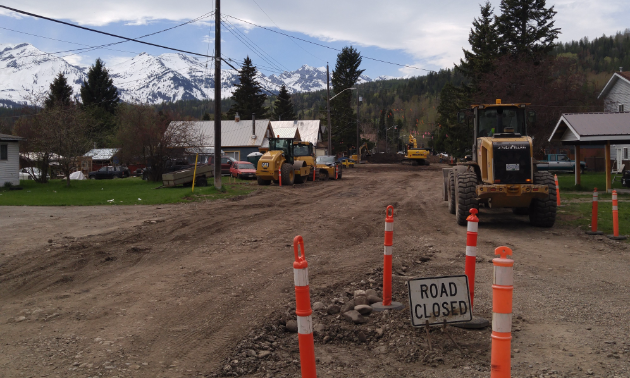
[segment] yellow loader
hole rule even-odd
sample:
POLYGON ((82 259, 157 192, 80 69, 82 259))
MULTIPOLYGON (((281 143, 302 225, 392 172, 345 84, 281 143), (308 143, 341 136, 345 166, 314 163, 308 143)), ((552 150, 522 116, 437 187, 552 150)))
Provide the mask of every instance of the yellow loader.
MULTIPOLYGON (((468 112, 474 114, 474 142, 472 148, 472 161, 460 163, 453 167, 443 169, 443 199, 449 203, 449 211, 455 215, 458 225, 466 225, 470 209, 482 206, 489 208, 512 208, 515 214, 529 215, 530 224, 541 227, 553 227, 556 216, 556 191, 553 176, 548 172, 537 172, 533 159, 533 149, 532 138, 527 135, 527 125, 535 119, 535 112, 526 112, 527 103, 502 104, 498 98, 495 104, 472 105, 468 112)), ((466 120, 466 112, 459 112, 458 121, 463 124, 466 120)))
POLYGON ((427 159, 429 154, 428 150, 422 148, 418 148, 417 141, 415 137, 410 134, 409 137, 409 142, 407 146, 407 151, 405 156, 401 164, 422 165, 428 165, 430 164, 427 159))

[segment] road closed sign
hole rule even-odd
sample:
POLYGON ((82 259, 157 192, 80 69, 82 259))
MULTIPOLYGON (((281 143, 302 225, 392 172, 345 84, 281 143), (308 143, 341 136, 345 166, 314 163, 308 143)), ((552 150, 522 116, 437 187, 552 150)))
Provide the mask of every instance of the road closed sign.
POLYGON ((410 304, 412 325, 419 327, 427 324, 431 325, 448 323, 467 322, 472 320, 472 313, 470 303, 468 280, 466 275, 454 276, 423 278, 415 279, 408 281, 409 296, 410 304))

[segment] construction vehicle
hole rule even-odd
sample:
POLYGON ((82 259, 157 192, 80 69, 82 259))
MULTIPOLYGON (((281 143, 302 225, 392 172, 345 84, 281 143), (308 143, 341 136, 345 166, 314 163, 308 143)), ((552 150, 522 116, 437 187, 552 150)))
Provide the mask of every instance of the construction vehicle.
POLYGON ((474 115, 474 142, 472 148, 472 161, 461 162, 452 167, 443 169, 443 199, 448 202, 449 211, 456 216, 458 225, 466 225, 470 209, 482 206, 489 208, 512 208, 515 214, 529 214, 530 224, 541 227, 553 227, 556 216, 556 191, 553 176, 548 172, 537 172, 533 160, 533 149, 532 138, 527 135, 527 124, 535 120, 535 112, 526 112, 527 103, 502 104, 498 98, 495 104, 472 105, 471 109, 458 113, 458 122, 466 123, 466 113, 474 115))
POLYGON ((410 134, 409 137, 409 142, 407 145, 407 150, 404 158, 401 164, 422 165, 429 165, 429 161, 427 160, 429 153, 429 151, 423 148, 418 148, 417 141, 415 137, 410 134))
POLYGON ((303 141, 293 141, 293 155, 295 160, 299 160, 304 161, 307 167, 309 168, 310 174, 307 179, 313 181, 313 170, 316 169, 316 161, 313 144, 309 142, 303 141))
POLYGON ((359 147, 359 150, 358 157, 356 153, 350 156, 350 159, 357 163, 357 164, 361 164, 361 159, 363 150, 364 151, 366 151, 366 155, 370 156, 370 153, 368 149, 368 145, 367 142, 365 143, 359 147))
POLYGON ((271 182, 278 183, 280 172, 282 177, 282 185, 292 185, 295 183, 300 184, 305 182, 312 173, 311 169, 304 160, 296 159, 294 155, 294 138, 272 138, 269 138, 269 151, 263 154, 258 162, 256 174, 259 185, 269 185, 271 182))
POLYGON ((325 155, 323 156, 318 156, 316 159, 318 179, 321 181, 325 181, 329 179, 342 179, 343 170, 340 161, 335 158, 335 156, 329 155, 325 155))

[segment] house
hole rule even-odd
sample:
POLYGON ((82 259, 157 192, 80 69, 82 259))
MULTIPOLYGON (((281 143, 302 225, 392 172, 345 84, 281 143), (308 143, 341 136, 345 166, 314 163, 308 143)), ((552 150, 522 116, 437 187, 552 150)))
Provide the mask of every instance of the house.
MULTIPOLYGON (((246 160, 248 154, 255 152, 259 152, 259 148, 268 142, 268 138, 274 135, 269 119, 258 119, 254 121, 234 119, 236 120, 221 120, 221 149, 224 154, 238 160, 246 160)), ((201 148, 207 148, 214 147, 214 121, 196 121, 191 123, 193 129, 201 135, 201 145, 194 147, 201 148)))
POLYGON ((20 184, 19 177, 19 163, 20 159, 19 152, 19 142, 25 138, 4 134, 0 134, 0 184, 3 185, 8 182, 16 186, 20 184))
POLYGON ((117 155, 120 149, 118 148, 102 148, 100 149, 93 149, 87 152, 83 157, 79 158, 81 169, 82 172, 87 176, 91 171, 95 171, 99 169, 104 166, 116 165, 121 164, 117 155))
MULTIPOLYGON (((608 113, 613 113, 630 112, 630 71, 623 72, 620 66, 620 71, 614 73, 603 89, 598 98, 604 100, 604 111, 608 113)), ((615 163, 612 169, 619 168, 630 168, 630 145, 626 144, 612 144, 610 152, 610 157, 615 163)), ((630 128, 630 124, 626 126, 630 128)))
POLYGON ((279 129, 288 128, 297 128, 302 141, 306 141, 312 143, 315 147, 316 156, 325 155, 326 153, 327 145, 323 143, 322 138, 323 130, 319 120, 295 120, 293 121, 272 121, 271 125, 275 133, 277 134, 279 129))

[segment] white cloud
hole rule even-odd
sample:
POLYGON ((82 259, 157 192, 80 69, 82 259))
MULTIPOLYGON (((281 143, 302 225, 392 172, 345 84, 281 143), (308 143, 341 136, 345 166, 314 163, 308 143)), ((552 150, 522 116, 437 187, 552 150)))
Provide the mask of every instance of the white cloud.
MULTIPOLYGON (((372 0, 355 1, 323 0, 319 2, 286 0, 261 0, 257 1, 274 22, 249 0, 234 0, 222 3, 222 13, 268 27, 275 28, 275 24, 287 32, 299 32, 324 41, 346 41, 357 46, 374 46, 390 50, 402 50, 410 55, 409 61, 420 62, 433 68, 450 67, 462 56, 461 48, 469 46, 467 40, 472 20, 479 15, 479 1, 457 0, 430 1, 426 0, 396 0, 387 2, 372 0)), ((210 2, 203 0, 188 0, 183 4, 166 0, 109 0, 105 2, 93 0, 60 0, 53 2, 46 0, 4 0, 6 5, 56 18, 69 19, 84 25, 102 26, 114 22, 141 24, 157 20, 188 20, 210 11, 210 2)), ((547 2, 548 6, 555 5, 557 10, 556 25, 562 29, 561 41, 569 41, 587 36, 591 38, 625 29, 629 13, 626 0, 556 0, 547 2)), ((228 20, 250 31, 252 26, 233 19, 228 20)), ((497 14, 500 0, 492 0, 497 14)))
POLYGON ((69 63, 69 64, 80 67, 86 67, 90 65, 83 63, 83 61, 84 57, 80 55, 67 55, 69 56, 64 56, 63 59, 69 63))

